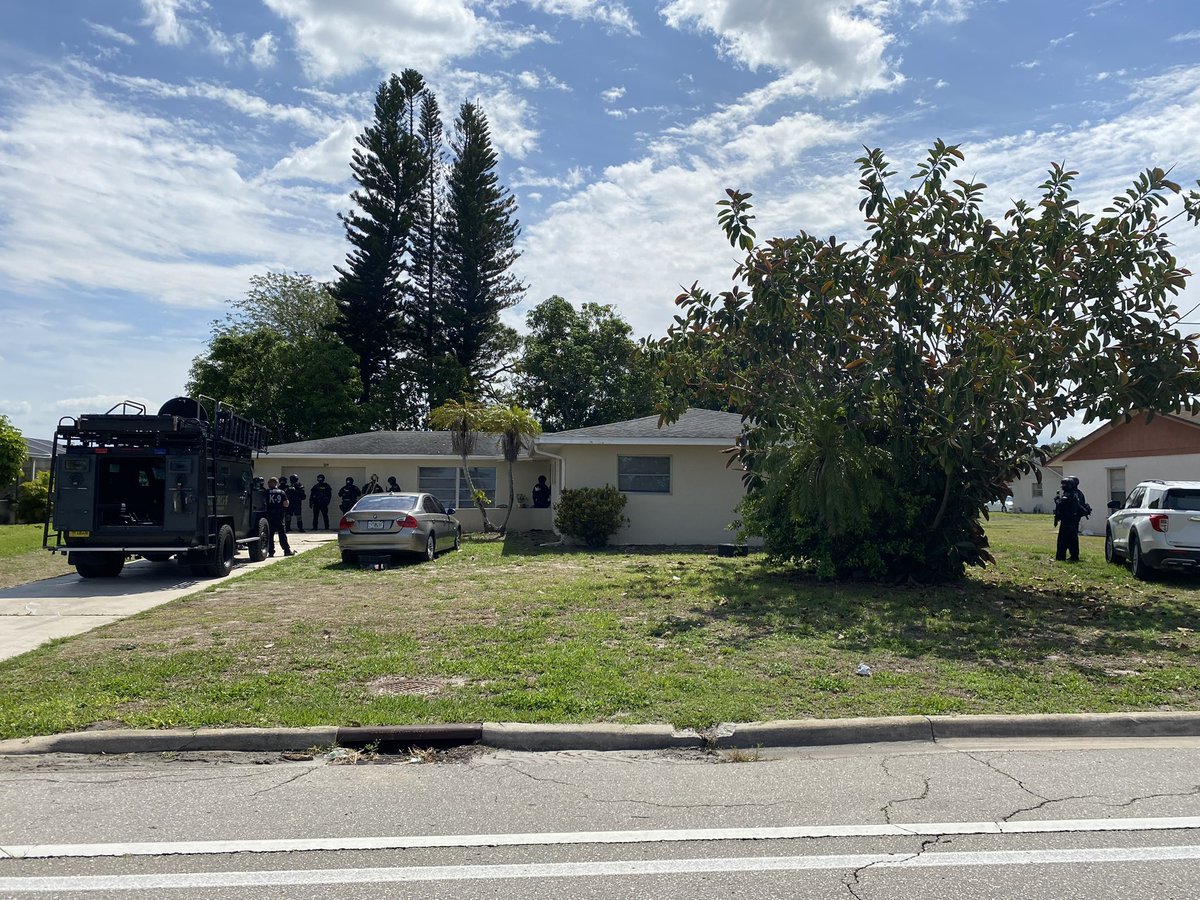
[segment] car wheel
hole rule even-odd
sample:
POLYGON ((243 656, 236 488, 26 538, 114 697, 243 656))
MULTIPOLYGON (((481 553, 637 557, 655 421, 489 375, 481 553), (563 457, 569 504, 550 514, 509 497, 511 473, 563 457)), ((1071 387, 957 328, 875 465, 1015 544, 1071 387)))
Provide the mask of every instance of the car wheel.
POLYGON ((268 524, 265 518, 259 518, 257 527, 258 541, 248 544, 248 549, 250 561, 254 562, 258 562, 267 558, 267 554, 270 538, 268 524))
POLYGON ((232 528, 226 524, 219 529, 214 556, 204 566, 204 574, 210 577, 217 578, 224 577, 231 574, 236 544, 232 528))
POLYGON ((462 545, 462 532, 461 527, 455 529, 455 532, 453 546, 454 551, 460 550, 462 545))
POLYGON ((430 532, 426 542, 424 557, 425 561, 433 561, 436 555, 436 537, 434 532, 430 532))
POLYGON ((1140 548, 1140 544, 1135 535, 1131 535, 1129 546, 1129 561, 1134 577, 1140 580, 1149 580, 1152 576, 1152 572, 1150 567, 1145 561, 1140 548))
POLYGON ((356 561, 356 557, 354 553, 348 550, 341 550, 341 560, 344 565, 353 565, 356 561))
POLYGON ((1113 564, 1120 564, 1123 560, 1121 556, 1115 547, 1111 530, 1106 530, 1104 553, 1106 562, 1113 564))

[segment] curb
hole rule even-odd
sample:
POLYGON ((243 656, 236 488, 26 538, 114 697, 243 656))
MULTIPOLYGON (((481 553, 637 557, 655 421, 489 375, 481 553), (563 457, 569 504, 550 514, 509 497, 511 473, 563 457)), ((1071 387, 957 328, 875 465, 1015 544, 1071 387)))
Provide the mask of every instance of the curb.
POLYGON ((0 755, 63 753, 86 754, 118 754, 200 751, 265 752, 300 751, 317 747, 377 745, 387 753, 415 746, 445 748, 476 744, 497 749, 537 752, 562 751, 639 751, 682 749, 745 749, 775 747, 805 747, 904 742, 934 743, 947 739, 1200 737, 1200 712, 1144 712, 1140 713, 884 717, 826 720, 802 720, 720 725, 702 732, 665 725, 552 724, 500 723, 400 726, 262 729, 246 728, 195 730, 108 730, 77 732, 0 741, 0 755))

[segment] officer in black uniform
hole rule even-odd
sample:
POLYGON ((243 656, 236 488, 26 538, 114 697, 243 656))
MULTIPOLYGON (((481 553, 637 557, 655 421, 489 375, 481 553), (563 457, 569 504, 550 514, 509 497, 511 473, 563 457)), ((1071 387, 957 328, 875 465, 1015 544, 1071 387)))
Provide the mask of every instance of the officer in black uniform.
POLYGON ((532 504, 534 508, 550 508, 551 490, 544 475, 539 475, 537 484, 532 488, 532 504))
POLYGON ((387 480, 387 492, 393 492, 397 493, 401 492, 401 488, 395 476, 389 476, 387 480))
POLYGON ((330 529, 328 511, 332 496, 332 487, 326 482, 324 474, 318 474, 316 482, 310 492, 309 504, 312 510, 312 530, 316 531, 318 527, 318 520, 323 518, 325 531, 330 529))
POLYGON ((1089 517, 1092 511, 1083 494, 1078 488, 1079 481, 1077 477, 1063 477, 1061 484, 1061 490, 1055 501, 1054 521, 1059 527, 1056 551, 1056 561, 1079 562, 1079 527, 1081 519, 1089 517))
POLYGON ((289 504, 286 492, 279 487, 278 478, 270 477, 267 482, 267 489, 264 496, 265 514, 269 531, 268 556, 275 556, 275 539, 277 535, 285 556, 295 555, 288 544, 285 522, 285 517, 289 504))
POLYGON ((338 495, 341 501, 340 508, 342 513, 348 512, 361 495, 361 491, 355 483, 353 477, 347 477, 344 486, 338 490, 338 495))
POLYGON ((295 530, 304 533, 303 522, 303 505, 307 495, 306 491, 299 478, 298 474, 292 474, 289 478, 289 483, 285 490, 289 503, 285 519, 288 532, 293 529, 293 517, 295 520, 295 530))

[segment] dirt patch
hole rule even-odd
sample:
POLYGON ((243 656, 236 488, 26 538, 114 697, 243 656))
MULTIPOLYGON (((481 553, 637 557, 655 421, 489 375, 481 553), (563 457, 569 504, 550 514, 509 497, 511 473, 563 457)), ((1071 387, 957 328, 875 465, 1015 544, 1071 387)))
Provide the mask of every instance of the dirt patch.
POLYGON ((366 690, 372 695, 399 696, 433 696, 441 693, 447 689, 456 689, 467 685, 467 679, 458 677, 448 678, 396 676, 386 676, 374 680, 366 685, 366 690))

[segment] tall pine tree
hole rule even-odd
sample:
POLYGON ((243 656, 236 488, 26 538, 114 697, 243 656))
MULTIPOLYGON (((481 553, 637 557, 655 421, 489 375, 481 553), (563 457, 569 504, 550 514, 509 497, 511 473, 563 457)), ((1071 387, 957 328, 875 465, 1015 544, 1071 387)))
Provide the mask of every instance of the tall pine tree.
POLYGON ((519 232, 515 198, 499 184, 496 172, 497 156, 492 144, 486 116, 474 103, 462 104, 451 143, 453 156, 448 177, 445 213, 442 228, 446 284, 440 311, 444 344, 457 369, 456 378, 448 377, 442 382, 450 397, 460 391, 479 398, 503 358, 517 349, 516 331, 500 323, 500 313, 520 302, 525 287, 510 270, 519 255, 514 247, 519 232))
POLYGON ((415 211, 415 199, 422 188, 423 158, 419 138, 414 134, 415 106, 425 87, 421 74, 409 68, 400 76, 393 75, 379 86, 375 100, 373 122, 357 138, 350 168, 359 187, 350 196, 357 208, 340 217, 352 247, 344 268, 338 267, 339 279, 330 289, 340 312, 332 328, 358 356, 362 390, 359 403, 370 404, 396 359, 395 347, 407 277, 409 242, 415 211))

